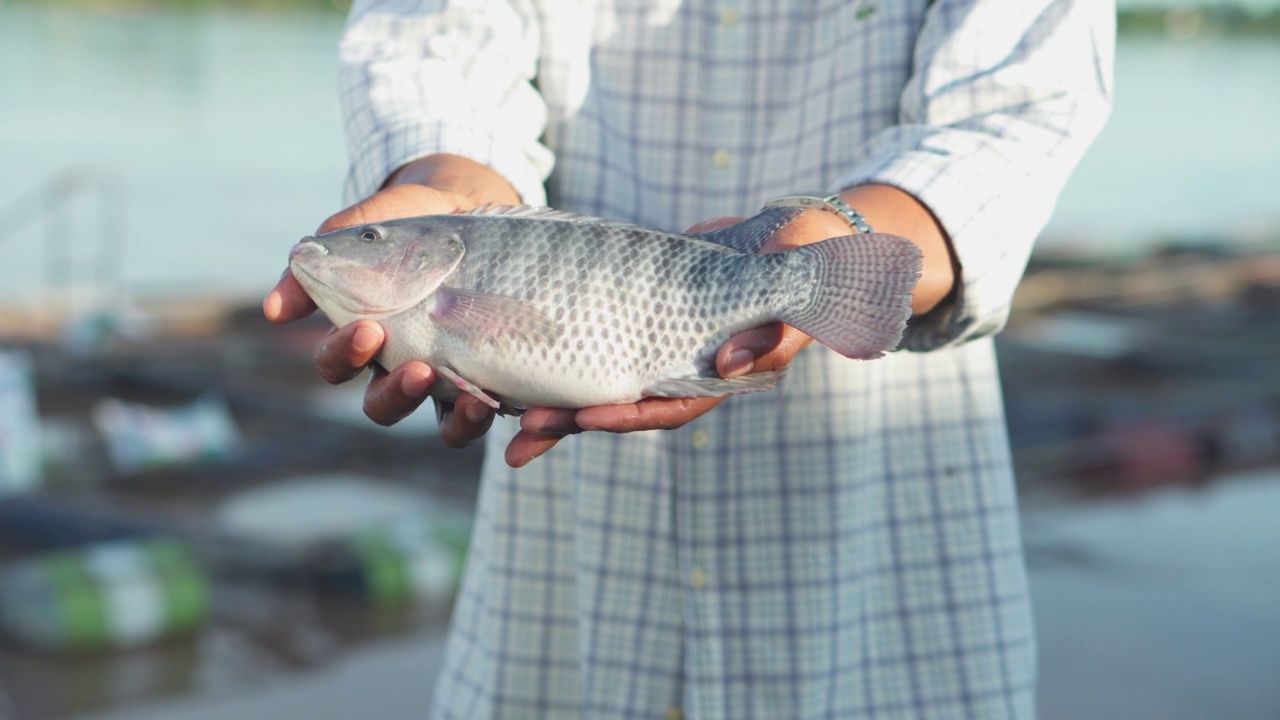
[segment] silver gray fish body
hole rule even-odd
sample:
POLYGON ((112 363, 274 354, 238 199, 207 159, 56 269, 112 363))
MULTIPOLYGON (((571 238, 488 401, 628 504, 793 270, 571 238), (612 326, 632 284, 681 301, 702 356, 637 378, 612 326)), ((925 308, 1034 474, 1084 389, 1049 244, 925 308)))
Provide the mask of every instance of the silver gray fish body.
POLYGON ((485 208, 470 214, 425 216, 345 229, 300 241, 291 252, 291 271, 325 314, 339 327, 364 316, 382 323, 388 338, 378 362, 389 368, 411 359, 425 361, 441 375, 431 394, 447 402, 468 391, 494 407, 576 407, 629 402, 648 396, 679 397, 713 396, 769 389, 781 374, 761 373, 725 380, 716 373, 715 354, 722 343, 736 333, 777 320, 786 321, 849 358, 874 358, 897 346, 910 313, 911 292, 919 275, 920 255, 913 243, 891 235, 861 235, 837 238, 780 253, 757 255, 753 251, 797 214, 793 208, 769 210, 734 226, 701 235, 677 234, 539 208, 485 208))

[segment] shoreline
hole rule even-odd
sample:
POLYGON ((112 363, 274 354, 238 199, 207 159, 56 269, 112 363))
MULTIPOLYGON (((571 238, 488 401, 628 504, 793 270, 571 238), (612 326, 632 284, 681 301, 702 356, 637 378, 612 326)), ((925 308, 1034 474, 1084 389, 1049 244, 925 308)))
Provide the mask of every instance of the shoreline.
MULTIPOLYGON (((181 12, 202 12, 214 10, 233 10, 255 12, 290 12, 295 11, 346 14, 353 0, 9 0, 8 7, 33 7, 79 9, 109 12, 145 12, 158 11, 181 12)), ((7 4, 0 0, 0 9, 7 4)))
MULTIPOLYGON (((1259 10, 1236 4, 1223 5, 1204 3, 1165 8, 1159 7, 1120 8, 1117 12, 1117 34, 1121 37, 1164 37, 1180 41, 1208 37, 1248 37, 1267 38, 1280 37, 1280 4, 1268 10, 1259 10)), ((55 6, 103 11, 136 12, 156 11, 199 12, 214 10, 234 10, 270 12, 300 11, 345 14, 351 6, 351 0, 11 0, 10 7, 33 6, 55 6)))

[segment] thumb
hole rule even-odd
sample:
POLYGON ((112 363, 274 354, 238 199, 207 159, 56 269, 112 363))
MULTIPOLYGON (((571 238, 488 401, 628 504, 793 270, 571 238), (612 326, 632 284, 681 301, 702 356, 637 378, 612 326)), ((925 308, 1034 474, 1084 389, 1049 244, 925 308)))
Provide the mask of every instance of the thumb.
POLYGON ((732 337, 721 346, 716 357, 717 369, 722 377, 729 378, 757 372, 783 369, 804 347, 813 341, 811 337, 784 323, 777 322, 743 332, 732 337))

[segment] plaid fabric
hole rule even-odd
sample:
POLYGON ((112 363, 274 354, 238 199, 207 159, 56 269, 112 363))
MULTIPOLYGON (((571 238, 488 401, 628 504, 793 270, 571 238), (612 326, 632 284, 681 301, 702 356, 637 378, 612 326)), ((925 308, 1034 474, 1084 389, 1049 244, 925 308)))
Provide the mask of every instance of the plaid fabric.
POLYGON ((1034 647, 1003 417, 989 335, 1000 328, 1031 245, 1067 175, 1106 117, 1110 96, 1111 9, 1107 2, 960 0, 766 0, 725 3, 666 0, 539 0, 430 2, 383 0, 357 3, 342 44, 341 88, 353 165, 346 191, 351 202, 374 192, 394 168, 420 155, 451 151, 490 164, 510 180, 526 200, 675 230, 712 215, 751 214, 768 196, 878 182, 902 187, 929 205, 951 235, 964 272, 957 302, 909 328, 903 352, 872 362, 850 362, 816 346, 802 353, 778 391, 730 399, 714 412, 675 432, 572 437, 524 470, 511 471, 499 458, 516 424, 500 421, 492 430, 472 548, 432 713, 436 718, 1027 718, 1033 714, 1034 647))

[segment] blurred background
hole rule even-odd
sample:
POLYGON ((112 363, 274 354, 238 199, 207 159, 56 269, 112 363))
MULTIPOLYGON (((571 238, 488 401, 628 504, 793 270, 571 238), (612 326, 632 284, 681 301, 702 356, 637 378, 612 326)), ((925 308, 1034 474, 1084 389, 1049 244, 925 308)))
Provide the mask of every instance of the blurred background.
MULTIPOLYGON (((359 385, 338 389, 320 384, 309 359, 323 321, 267 328, 257 304, 282 271, 288 247, 337 208, 346 163, 336 103, 335 44, 343 22, 344 0, 0 0, 0 718, 419 718, 428 699, 467 537, 480 451, 444 451, 428 414, 387 430, 362 418, 359 385)), ((1064 193, 1018 294, 1014 315, 999 342, 1039 633, 1042 718, 1280 719, 1280 119, 1280 0, 1147 0, 1120 3, 1115 114, 1064 193)))

